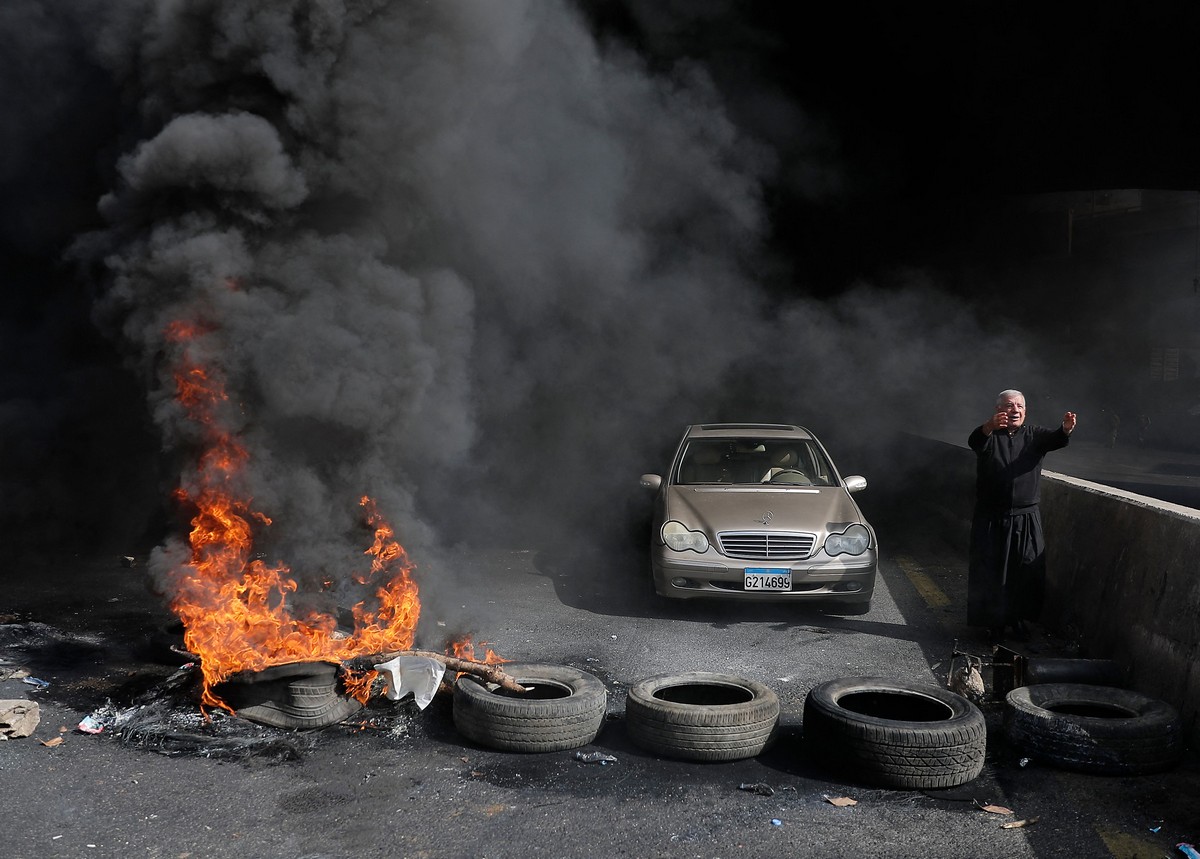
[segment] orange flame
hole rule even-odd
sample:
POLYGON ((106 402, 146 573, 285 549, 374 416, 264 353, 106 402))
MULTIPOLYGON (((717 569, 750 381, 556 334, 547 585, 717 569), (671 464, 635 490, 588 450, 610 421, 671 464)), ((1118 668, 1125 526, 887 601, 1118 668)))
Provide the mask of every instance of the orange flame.
MULTIPOLYGON (((185 647, 199 656, 203 678, 202 705, 228 708, 212 688, 236 672, 261 670, 271 665, 308 661, 341 661, 361 656, 411 648, 420 611, 417 585, 412 578, 414 566, 370 497, 361 497, 367 525, 373 530, 373 542, 363 553, 370 557, 369 570, 358 579, 375 587, 376 607, 368 609, 362 602, 352 608, 355 629, 349 635, 338 631, 333 616, 294 617, 289 610, 289 596, 299 588, 285 563, 270 564, 252 557, 255 527, 271 525, 269 517, 251 508, 251 499, 238 491, 239 477, 249 460, 248 451, 221 426, 215 409, 228 398, 218 373, 186 357, 187 341, 210 330, 204 326, 176 322, 165 332, 169 341, 186 345, 176 372, 177 399, 191 419, 204 428, 204 445, 190 489, 182 486, 175 496, 195 506, 190 535, 191 559, 179 569, 180 585, 171 606, 183 622, 185 647)), ((343 678, 356 698, 366 700, 375 672, 366 672, 343 678)))
POLYGON ((501 657, 493 650, 487 646, 488 642, 480 642, 481 646, 486 648, 485 655, 481 658, 475 655, 475 645, 470 635, 449 643, 446 654, 462 659, 489 664, 498 664, 511 661, 501 657))

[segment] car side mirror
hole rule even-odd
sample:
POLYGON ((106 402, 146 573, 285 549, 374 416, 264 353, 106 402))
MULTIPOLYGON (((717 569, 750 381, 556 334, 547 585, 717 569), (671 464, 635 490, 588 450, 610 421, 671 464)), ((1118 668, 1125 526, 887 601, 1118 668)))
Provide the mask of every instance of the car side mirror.
POLYGON ((844 478, 843 483, 848 493, 853 493, 861 491, 867 488, 867 481, 865 477, 858 475, 852 475, 844 478))
POLYGON ((641 475, 640 482, 641 486, 651 490, 657 491, 662 486, 662 477, 659 475, 650 473, 641 475))

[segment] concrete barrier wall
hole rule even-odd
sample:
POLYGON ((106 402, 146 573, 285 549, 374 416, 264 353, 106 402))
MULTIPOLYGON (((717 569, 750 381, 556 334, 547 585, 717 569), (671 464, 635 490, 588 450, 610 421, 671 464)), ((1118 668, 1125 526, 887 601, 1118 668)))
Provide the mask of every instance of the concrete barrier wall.
POLYGON ((1167 701, 1180 710, 1189 747, 1200 750, 1200 565, 1200 511, 1172 504, 1044 470, 1041 507, 1047 542, 1047 599, 1043 621, 1051 629, 1080 642, 1089 657, 1117 659, 1130 667, 1131 685, 1140 692, 1167 701))
MULTIPOLYGON (((1047 546, 1047 599, 1041 623, 1053 632, 1080 645, 1080 656, 1117 660, 1129 667, 1132 688, 1170 703, 1180 711, 1189 748, 1200 751, 1200 511, 1044 470, 1041 503, 1047 546)), ((909 448, 922 473, 938 477, 925 512, 934 521, 943 521, 955 539, 963 539, 964 561, 974 487, 974 454, 965 446, 927 440, 909 448)))

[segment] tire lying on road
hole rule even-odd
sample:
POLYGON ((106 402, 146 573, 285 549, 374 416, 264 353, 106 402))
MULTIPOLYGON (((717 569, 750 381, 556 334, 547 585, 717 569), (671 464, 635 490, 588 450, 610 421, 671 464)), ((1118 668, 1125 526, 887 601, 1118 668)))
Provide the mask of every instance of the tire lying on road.
POLYGON ((1163 771, 1178 762, 1183 751, 1182 730, 1178 714, 1170 705, 1130 690, 1098 685, 1061 683, 1030 685, 1016 688, 1007 694, 1004 721, 1006 736, 1023 754, 1067 769, 1102 774, 1132 775, 1163 771))
POLYGON ((773 738, 780 711, 778 696, 764 684, 730 674, 707 672, 688 672, 680 674, 663 674, 643 680, 630 687, 626 701, 625 720, 630 738, 644 750, 667 757, 703 761, 732 761, 755 756, 765 749, 773 738))
POLYGON ((339 677, 339 666, 334 663, 318 661, 279 664, 257 671, 247 671, 231 676, 214 690, 242 718, 270 726, 299 730, 315 729, 335 724, 362 710, 362 704, 347 694, 339 677))
POLYGON ((507 690, 471 675, 462 675, 454 684, 453 717, 456 728, 467 738, 487 747, 508 751, 531 753, 558 751, 580 747, 594 740, 600 731, 606 711, 607 691, 602 682, 591 674, 566 666, 535 664, 507 664, 503 670, 530 691, 523 694, 507 690))
POLYGON ((874 677, 854 677, 831 680, 812 688, 807 696, 803 716, 804 743, 814 758, 827 768, 878 785, 911 789, 951 788, 972 781, 982 770, 986 748, 986 724, 982 712, 966 698, 939 687, 874 677))

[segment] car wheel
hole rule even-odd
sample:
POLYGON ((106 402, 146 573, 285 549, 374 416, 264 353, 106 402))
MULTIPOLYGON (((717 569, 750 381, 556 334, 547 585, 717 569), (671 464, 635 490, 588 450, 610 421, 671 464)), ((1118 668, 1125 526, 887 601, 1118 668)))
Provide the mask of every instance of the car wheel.
POLYGON ((505 672, 530 691, 523 693, 512 692, 494 684, 488 684, 473 675, 461 675, 454 684, 453 717, 456 728, 466 737, 482 745, 507 751, 533 753, 559 751, 578 747, 593 741, 600 731, 606 710, 607 691, 602 682, 591 674, 565 666, 534 664, 504 665, 505 672))
POLYGON ((1134 775, 1162 771, 1176 764, 1182 755, 1182 730, 1178 714, 1170 705, 1130 690, 1098 685, 1065 683, 1022 686, 1007 693, 1004 721, 1006 736, 1022 753, 1069 769, 1102 774, 1134 775))
POLYGON ((967 783, 979 775, 983 766, 986 748, 986 724, 982 712, 966 698, 939 687, 872 677, 832 679, 815 687, 807 695, 803 716, 804 742, 815 759, 831 770, 844 770, 851 775, 879 785, 911 789, 949 788, 967 783))
POLYGON ((728 761, 752 757, 763 751, 773 737, 780 709, 777 695, 762 683, 727 674, 704 672, 691 672, 676 675, 664 674, 641 681, 629 688, 625 716, 629 737, 640 747, 650 752, 673 758, 707 761, 728 761))

